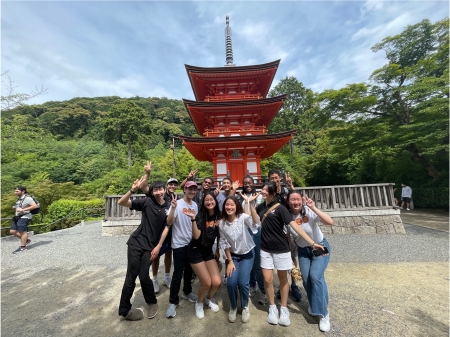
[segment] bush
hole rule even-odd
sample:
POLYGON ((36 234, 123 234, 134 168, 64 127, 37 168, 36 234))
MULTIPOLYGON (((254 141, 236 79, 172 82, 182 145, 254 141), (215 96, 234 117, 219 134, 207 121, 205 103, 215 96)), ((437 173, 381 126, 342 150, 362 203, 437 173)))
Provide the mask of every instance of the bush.
MULTIPOLYGON (((75 200, 68 200, 62 199, 54 202, 49 206, 48 211, 48 217, 50 222, 53 222, 57 220, 62 219, 51 226, 50 230, 54 230, 72 227, 80 222, 82 218, 82 209, 99 208, 104 208, 105 204, 105 200, 101 198, 83 201, 75 200)), ((85 210, 85 216, 89 215, 90 213, 94 213, 98 214, 98 210, 94 210, 94 212, 89 212, 89 210, 85 210)))
MULTIPOLYGON (((413 200, 415 208, 434 208, 449 209, 449 188, 435 187, 437 188, 417 188, 413 189, 413 200)), ((399 199, 400 204, 402 199, 399 199)))

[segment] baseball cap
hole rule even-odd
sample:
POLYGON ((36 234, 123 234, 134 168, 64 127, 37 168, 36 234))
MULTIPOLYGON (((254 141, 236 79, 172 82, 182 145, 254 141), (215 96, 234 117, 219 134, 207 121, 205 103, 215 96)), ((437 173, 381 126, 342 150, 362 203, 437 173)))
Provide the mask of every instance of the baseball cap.
POLYGON ((167 184, 171 183, 175 183, 178 184, 178 180, 175 178, 169 178, 167 182, 167 184))
POLYGON ((197 188, 197 183, 193 181, 189 181, 185 184, 184 188, 188 188, 192 186, 196 186, 197 188))

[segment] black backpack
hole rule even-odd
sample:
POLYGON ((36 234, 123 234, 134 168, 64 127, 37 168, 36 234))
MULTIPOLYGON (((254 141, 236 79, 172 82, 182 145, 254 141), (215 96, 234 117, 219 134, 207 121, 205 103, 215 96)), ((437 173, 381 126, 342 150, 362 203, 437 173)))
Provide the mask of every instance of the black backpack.
MULTIPOLYGON (((41 209, 40 210, 40 205, 39 201, 32 196, 27 194, 28 197, 31 197, 37 206, 36 208, 30 211, 29 210, 30 214, 37 214, 39 213, 41 209)), ((22 200, 22 202, 21 205, 23 202, 22 200)))

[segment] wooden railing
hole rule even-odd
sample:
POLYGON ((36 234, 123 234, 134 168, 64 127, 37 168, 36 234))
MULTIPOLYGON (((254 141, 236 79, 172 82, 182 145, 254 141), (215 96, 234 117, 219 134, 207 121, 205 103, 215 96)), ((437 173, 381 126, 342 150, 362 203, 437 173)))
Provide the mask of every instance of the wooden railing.
POLYGON ((345 185, 312 187, 301 187, 297 188, 303 193, 307 193, 308 197, 315 201, 318 207, 324 210, 344 210, 367 209, 374 209, 393 208, 394 202, 393 183, 381 183, 379 184, 345 185))
MULTIPOLYGON (((381 183, 379 184, 347 185, 308 187, 300 187, 296 188, 313 200, 319 209, 332 211, 343 210, 387 209, 393 207, 394 203, 393 183, 381 183)), ((118 205, 118 200, 123 196, 119 195, 106 195, 105 216, 105 220, 122 220, 125 218, 133 220, 140 220, 141 216, 141 212, 135 211, 125 207, 118 205)), ((147 197, 143 194, 139 194, 131 196, 131 200, 147 197)))

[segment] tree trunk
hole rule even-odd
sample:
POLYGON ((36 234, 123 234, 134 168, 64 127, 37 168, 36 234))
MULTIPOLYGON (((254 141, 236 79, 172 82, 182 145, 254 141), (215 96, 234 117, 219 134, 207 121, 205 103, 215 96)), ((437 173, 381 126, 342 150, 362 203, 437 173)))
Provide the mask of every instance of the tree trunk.
POLYGON ((128 141, 128 168, 130 169, 132 165, 132 152, 131 147, 132 143, 130 138, 128 141))
POLYGON ((429 176, 436 180, 437 179, 445 172, 442 172, 438 171, 430 161, 429 159, 419 153, 419 151, 415 143, 412 143, 408 145, 403 148, 408 151, 409 151, 412 155, 411 159, 416 161, 420 163, 427 171, 429 176))

